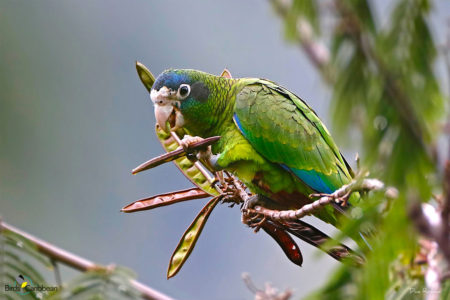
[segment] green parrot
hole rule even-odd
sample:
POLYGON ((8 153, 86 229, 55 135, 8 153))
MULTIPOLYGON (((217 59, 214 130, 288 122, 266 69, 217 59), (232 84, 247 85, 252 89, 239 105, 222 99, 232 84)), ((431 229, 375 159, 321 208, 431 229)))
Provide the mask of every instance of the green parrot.
MULTIPOLYGON (((214 170, 227 170, 237 176, 258 197, 252 197, 253 201, 263 202, 263 206, 281 210, 290 209, 297 209, 311 202, 309 195, 315 193, 331 193, 352 180, 353 174, 325 126, 314 111, 299 97, 285 88, 269 80, 254 78, 228 78, 188 69, 168 69, 158 76, 150 92, 151 99, 154 104, 156 121, 166 131, 184 128, 190 135, 184 138, 185 143, 193 142, 198 137, 205 138, 213 136, 221 136, 220 140, 206 151, 197 155, 214 170)), ((315 215, 326 222, 339 227, 339 217, 343 212, 339 205, 324 207, 315 215)), ((354 192, 348 201, 353 204, 359 200, 360 195, 354 192)), ((244 203, 245 207, 251 207, 254 203, 244 203)))

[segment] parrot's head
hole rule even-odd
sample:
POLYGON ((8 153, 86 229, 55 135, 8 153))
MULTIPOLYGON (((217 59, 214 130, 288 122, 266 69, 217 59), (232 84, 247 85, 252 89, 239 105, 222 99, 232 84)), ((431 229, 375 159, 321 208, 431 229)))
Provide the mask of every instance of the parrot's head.
POLYGON ((211 114, 214 109, 214 95, 217 91, 217 87, 213 83, 220 79, 216 76, 195 70, 179 69, 169 69, 160 74, 156 79, 151 89, 150 94, 151 99, 154 104, 155 114, 156 120, 160 127, 168 132, 167 121, 172 131, 182 127, 198 129, 200 127, 205 127, 211 119, 211 114))

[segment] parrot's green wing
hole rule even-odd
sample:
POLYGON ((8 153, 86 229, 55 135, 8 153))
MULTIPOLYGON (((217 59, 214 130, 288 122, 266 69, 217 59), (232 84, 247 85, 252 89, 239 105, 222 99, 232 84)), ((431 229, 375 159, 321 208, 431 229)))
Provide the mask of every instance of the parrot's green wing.
POLYGON ((351 180, 350 170, 340 153, 330 134, 313 110, 297 96, 272 82, 264 80, 244 81, 244 86, 236 96, 234 119, 236 124, 244 136, 257 151, 268 160, 278 164, 295 175, 307 185, 318 192, 325 193, 331 193, 351 180))

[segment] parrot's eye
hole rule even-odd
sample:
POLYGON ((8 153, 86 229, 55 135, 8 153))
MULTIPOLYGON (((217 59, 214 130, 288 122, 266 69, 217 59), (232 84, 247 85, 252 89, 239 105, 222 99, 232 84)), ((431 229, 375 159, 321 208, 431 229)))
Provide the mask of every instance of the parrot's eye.
POLYGON ((179 92, 178 90, 179 95, 181 98, 185 98, 189 95, 190 91, 190 86, 187 84, 181 84, 179 88, 179 92))

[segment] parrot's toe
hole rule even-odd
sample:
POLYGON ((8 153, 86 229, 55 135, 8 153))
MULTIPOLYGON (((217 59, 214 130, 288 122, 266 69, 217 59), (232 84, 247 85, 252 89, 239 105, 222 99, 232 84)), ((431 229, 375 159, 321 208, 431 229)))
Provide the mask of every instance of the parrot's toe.
POLYGON ((180 144, 180 145, 186 152, 189 148, 189 146, 195 143, 200 142, 203 140, 201 137, 195 136, 185 135, 181 141, 180 144))
POLYGON ((211 146, 208 146, 202 149, 197 150, 193 151, 189 149, 190 145, 203 141, 204 139, 200 137, 196 136, 185 135, 181 141, 180 140, 180 145, 188 154, 188 158, 195 160, 202 160, 208 163, 212 155, 211 146))
POLYGON ((242 214, 241 216, 242 222, 252 228, 254 228, 255 232, 259 231, 259 230, 267 220, 265 216, 260 216, 262 215, 253 212, 249 212, 257 205, 264 206, 265 201, 264 196, 260 195, 255 195, 247 198, 244 202, 241 209, 242 214))

